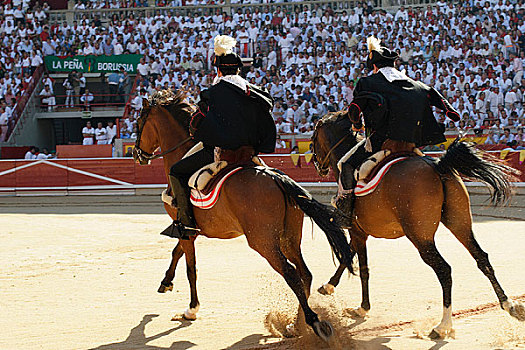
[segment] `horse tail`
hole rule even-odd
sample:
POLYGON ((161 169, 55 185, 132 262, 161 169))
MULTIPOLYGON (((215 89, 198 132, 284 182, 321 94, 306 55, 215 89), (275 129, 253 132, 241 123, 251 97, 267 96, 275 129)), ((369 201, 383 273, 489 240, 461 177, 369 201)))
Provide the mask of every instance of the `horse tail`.
POLYGON ((490 203, 495 206, 506 204, 511 196, 511 183, 519 173, 517 170, 504 164, 500 159, 485 153, 482 158, 480 152, 474 148, 474 144, 468 143, 461 141, 457 138, 448 149, 444 156, 439 159, 437 163, 437 169, 440 173, 445 174, 458 173, 467 179, 480 181, 486 185, 490 191, 490 203))
POLYGON ((303 212, 311 218, 323 231, 326 235, 332 250, 338 259, 340 263, 348 267, 349 271, 353 273, 353 266, 352 261, 355 255, 355 252, 347 240, 342 226, 346 219, 338 210, 329 206, 323 204, 314 199, 309 192, 289 177, 277 169, 271 169, 271 171, 266 171, 277 183, 285 195, 286 199, 292 199, 300 208, 303 212))

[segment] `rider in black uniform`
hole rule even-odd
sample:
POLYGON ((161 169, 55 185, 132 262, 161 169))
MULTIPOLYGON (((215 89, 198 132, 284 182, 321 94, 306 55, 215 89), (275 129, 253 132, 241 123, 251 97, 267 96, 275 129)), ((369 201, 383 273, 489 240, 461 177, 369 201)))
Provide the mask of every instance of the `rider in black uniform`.
POLYGON ((197 233, 196 225, 193 215, 193 209, 189 199, 190 193, 188 181, 192 174, 204 166, 214 162, 214 148, 218 147, 223 150, 236 150, 247 145, 253 148, 253 154, 274 152, 275 147, 276 131, 275 126, 271 113, 273 106, 273 100, 266 90, 249 83, 239 75, 240 69, 243 65, 240 57, 232 51, 236 44, 236 40, 228 36, 216 36, 215 41, 215 56, 213 64, 217 69, 217 74, 212 87, 201 92, 198 104, 199 109, 193 114, 190 124, 190 133, 195 140, 203 143, 203 149, 186 158, 182 159, 171 167, 169 179, 174 199, 174 203, 178 208, 178 219, 164 232, 175 238, 186 238, 197 233))
POLYGON ((412 148, 441 143, 446 141, 444 134, 445 129, 444 124, 437 122, 433 114, 432 106, 444 111, 447 117, 454 121, 459 121, 459 114, 439 92, 423 83, 410 78, 395 68, 395 64, 398 54, 380 45, 380 41, 374 37, 368 37, 368 44, 369 54, 367 58, 367 68, 374 71, 372 75, 360 79, 353 93, 354 99, 348 109, 348 115, 355 128, 361 128, 363 117, 368 140, 351 155, 347 161, 341 164, 341 184, 344 190, 352 190, 355 185, 354 170, 368 157, 382 149, 389 148, 389 144, 402 142, 412 148))

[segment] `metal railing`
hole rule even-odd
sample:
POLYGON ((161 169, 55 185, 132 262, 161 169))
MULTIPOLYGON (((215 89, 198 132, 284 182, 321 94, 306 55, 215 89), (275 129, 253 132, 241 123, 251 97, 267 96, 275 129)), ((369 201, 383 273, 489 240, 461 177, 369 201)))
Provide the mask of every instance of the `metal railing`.
POLYGON ((15 106, 12 114, 8 122, 7 127, 7 131, 5 135, 3 135, 3 140, 0 141, 8 141, 16 128, 17 124, 24 118, 24 110, 27 105, 41 78, 43 73, 44 69, 43 65, 40 65, 33 73, 31 80, 20 98, 17 102, 15 106))
POLYGON ((129 95, 128 96, 125 106, 125 110, 123 115, 122 118, 125 119, 130 115, 132 107, 131 108, 131 103, 133 98, 133 94, 135 93, 137 85, 137 83, 139 79, 139 75, 138 73, 135 77, 133 85, 129 95))
MULTIPOLYGON (((57 22, 77 20, 81 20, 84 16, 90 20, 97 16, 103 20, 110 19, 116 14, 120 19, 120 15, 127 16, 132 14, 136 17, 153 16, 171 13, 176 13, 186 16, 193 16, 198 14, 205 15, 210 15, 215 14, 217 10, 231 14, 236 13, 239 9, 245 14, 248 10, 253 13, 257 8, 261 13, 267 8, 271 14, 279 7, 285 13, 289 12, 291 13, 306 6, 311 10, 317 6, 322 9, 330 8, 335 11, 339 12, 352 9, 361 1, 353 0, 308 0, 310 1, 292 2, 284 2, 253 4, 231 4, 227 0, 225 4, 211 5, 177 6, 176 7, 170 6, 160 7, 156 6, 125 8, 118 8, 114 9, 110 8, 77 10, 55 10, 49 11, 50 21, 57 22)), ((436 0, 375 0, 376 7, 388 10, 393 10, 402 5, 416 7, 421 7, 436 3, 436 0)))
MULTIPOLYGON (((86 95, 54 95, 55 99, 65 103, 51 105, 40 101, 40 107, 43 112, 47 111, 51 112, 68 111, 68 109, 82 109, 87 111, 97 107, 124 107, 131 94, 115 94, 90 94, 89 96, 93 97, 93 101, 82 101, 81 98, 86 95), (69 104, 68 98, 72 100, 69 104)), ((47 98, 44 96, 40 96, 41 100, 47 98)))

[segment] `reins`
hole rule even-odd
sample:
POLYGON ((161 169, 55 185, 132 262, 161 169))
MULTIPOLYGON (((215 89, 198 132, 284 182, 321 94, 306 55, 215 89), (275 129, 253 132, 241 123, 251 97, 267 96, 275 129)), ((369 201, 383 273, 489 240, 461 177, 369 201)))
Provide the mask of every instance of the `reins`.
POLYGON ((350 134, 347 134, 341 138, 334 146, 332 146, 323 159, 323 161, 318 165, 322 168, 321 169, 325 168, 326 163, 329 161, 329 158, 332 152, 346 140, 350 134))
POLYGON ((135 145, 135 151, 138 158, 144 160, 149 161, 160 158, 176 150, 188 142, 192 140, 191 136, 183 140, 173 147, 165 151, 158 154, 151 154, 145 151, 140 148, 140 141, 143 129, 150 112, 152 108, 149 105, 142 109, 141 113, 140 122, 137 119, 137 135, 135 145))
POLYGON ((135 147, 139 156, 142 157, 147 160, 153 160, 161 157, 174 151, 183 145, 193 139, 191 138, 193 137, 188 137, 179 143, 175 146, 165 151, 158 154, 150 154, 142 150, 140 147, 136 146, 135 147))

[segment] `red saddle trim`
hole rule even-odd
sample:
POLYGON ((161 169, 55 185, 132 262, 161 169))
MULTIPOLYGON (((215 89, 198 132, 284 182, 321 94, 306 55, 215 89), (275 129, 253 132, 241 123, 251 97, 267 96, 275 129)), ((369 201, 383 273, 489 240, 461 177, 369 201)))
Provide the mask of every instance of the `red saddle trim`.
POLYGON ((230 176, 244 168, 242 167, 238 167, 233 169, 230 168, 230 171, 220 177, 216 176, 220 181, 213 187, 211 192, 206 195, 199 191, 194 189, 191 190, 190 200, 193 205, 198 208, 203 209, 209 209, 213 207, 216 203, 219 197, 220 192, 224 183, 230 176))
POLYGON ((408 157, 419 156, 413 152, 398 152, 396 153, 391 153, 391 154, 387 156, 381 161, 372 169, 370 173, 364 180, 365 184, 371 181, 385 165, 394 159, 404 157, 408 157))

